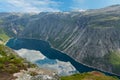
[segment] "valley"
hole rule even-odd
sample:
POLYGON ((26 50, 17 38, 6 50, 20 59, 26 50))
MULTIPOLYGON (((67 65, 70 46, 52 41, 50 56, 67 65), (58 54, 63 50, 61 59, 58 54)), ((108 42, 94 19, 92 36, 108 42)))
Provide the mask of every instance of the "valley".
MULTIPOLYGON (((49 58, 51 63, 51 59, 58 59, 58 62, 57 60, 53 60, 53 62, 61 63, 61 61, 65 62, 70 61, 72 62, 68 63, 67 67, 69 66, 71 71, 72 69, 76 74, 76 68, 78 72, 79 71, 81 70, 79 64, 77 63, 81 63, 92 68, 82 68, 82 72, 86 72, 96 70, 115 74, 120 76, 120 24, 120 5, 112 5, 114 6, 109 6, 104 8, 98 9, 94 9, 81 12, 52 12, 42 12, 38 14, 22 13, 0 13, 0 44, 4 44, 11 38, 15 38, 19 40, 19 38, 27 39, 32 40, 32 39, 41 40, 43 41, 43 43, 39 44, 39 46, 44 43, 44 41, 48 42, 47 44, 49 48, 43 45, 41 48, 37 47, 34 46, 38 46, 37 41, 32 42, 30 43, 34 43, 37 45, 30 44, 27 46, 28 44, 24 45, 19 43, 21 42, 16 43, 17 40, 12 40, 17 44, 13 45, 13 43, 9 44, 9 47, 13 48, 15 50, 17 49, 18 51, 22 48, 28 49, 28 51, 32 49, 37 50, 35 51, 40 51, 40 52, 45 55, 43 56, 49 58), (47 49, 53 51, 49 53, 49 50, 47 53, 47 49), (62 56, 62 57, 57 56, 59 55, 62 56), (17 45, 20 44, 19 46, 17 45), (55 53, 54 51, 55 48, 55 53), (65 60, 64 58, 65 55, 65 60)), ((38 64, 43 62, 40 61, 36 62, 38 63, 38 64)))

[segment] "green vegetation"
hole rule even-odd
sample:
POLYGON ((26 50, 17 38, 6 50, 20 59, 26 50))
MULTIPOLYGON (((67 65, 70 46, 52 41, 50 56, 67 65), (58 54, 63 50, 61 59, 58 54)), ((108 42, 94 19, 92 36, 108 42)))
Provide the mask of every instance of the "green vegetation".
POLYGON ((119 79, 115 77, 107 76, 99 72, 97 72, 93 71, 93 72, 84 73, 71 75, 72 76, 67 76, 61 77, 61 80, 119 80, 119 79))
POLYGON ((120 51, 115 51, 111 52, 111 53, 109 57, 111 64, 116 65, 120 65, 120 51))
POLYGON ((96 28, 108 28, 115 27, 119 27, 120 25, 119 20, 120 22, 120 17, 119 16, 111 15, 105 15, 107 16, 103 15, 105 16, 97 16, 93 18, 93 19, 89 21, 89 25, 88 26, 96 28))
POLYGON ((102 18, 96 21, 109 21, 114 20, 115 21, 120 20, 120 17, 116 16, 118 17, 114 16, 107 16, 109 17, 102 18))
POLYGON ((120 71, 120 51, 118 50, 113 50, 115 51, 111 51, 110 54, 106 55, 108 57, 105 57, 109 62, 112 66, 113 68, 113 72, 119 73, 120 71))
POLYGON ((0 24, 4 23, 2 22, 4 21, 0 19, 0 24))
POLYGON ((1 40, 4 44, 10 37, 5 33, 3 28, 0 28, 0 42, 1 40))
POLYGON ((0 80, 10 80, 12 79, 8 79, 13 76, 13 73, 19 72, 19 71, 24 69, 25 70, 30 67, 30 68, 35 67, 35 65, 30 63, 25 60, 21 58, 13 51, 7 47, 6 47, 2 45, 0 45, 0 80))
POLYGON ((33 65, 27 62, 23 59, 18 56, 17 54, 7 47, 6 47, 2 45, 0 45, 0 72, 4 71, 10 73, 8 72, 12 73, 17 72, 22 69, 26 69, 28 65, 31 67, 33 67, 33 65), (23 64, 26 63, 27 63, 27 65, 23 64))

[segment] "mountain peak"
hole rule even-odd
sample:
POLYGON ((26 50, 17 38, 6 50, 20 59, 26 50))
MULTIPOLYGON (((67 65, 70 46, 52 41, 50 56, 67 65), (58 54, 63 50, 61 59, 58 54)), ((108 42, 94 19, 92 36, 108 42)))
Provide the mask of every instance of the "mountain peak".
POLYGON ((112 5, 105 8, 103 9, 110 10, 116 10, 120 9, 120 4, 115 4, 117 5, 112 5))

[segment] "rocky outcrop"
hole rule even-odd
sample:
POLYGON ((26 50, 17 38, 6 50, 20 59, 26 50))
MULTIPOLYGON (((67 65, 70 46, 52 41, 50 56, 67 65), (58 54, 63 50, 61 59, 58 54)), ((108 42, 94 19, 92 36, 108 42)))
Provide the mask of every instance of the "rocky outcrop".
POLYGON ((57 73, 54 72, 46 69, 38 68, 29 68, 26 70, 21 70, 20 72, 16 73, 14 73, 14 77, 18 77, 14 80, 59 80, 59 75, 58 77, 57 73))

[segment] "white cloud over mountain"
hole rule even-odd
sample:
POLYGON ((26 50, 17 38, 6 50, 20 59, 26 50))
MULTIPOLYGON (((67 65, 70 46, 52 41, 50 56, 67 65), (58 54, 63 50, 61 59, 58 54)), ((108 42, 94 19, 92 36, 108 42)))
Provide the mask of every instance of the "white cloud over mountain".
POLYGON ((0 12, 33 12, 37 13, 42 12, 53 12, 68 11, 74 11, 72 10, 79 11, 85 11, 87 9, 96 9, 101 8, 112 5, 119 4, 120 4, 120 0, 98 0, 100 1, 96 0, 0 0, 0 12))
MULTIPOLYGON (((8 11, 14 12, 18 11, 19 12, 50 12, 48 11, 52 12, 56 12, 60 11, 59 8, 58 8, 61 3, 59 2, 54 1, 50 0, 6 0, 3 2, 8 4, 9 5, 0 6, 4 8, 5 7, 11 9, 8 11)), ((0 1, 1 2, 4 0, 0 1)))

